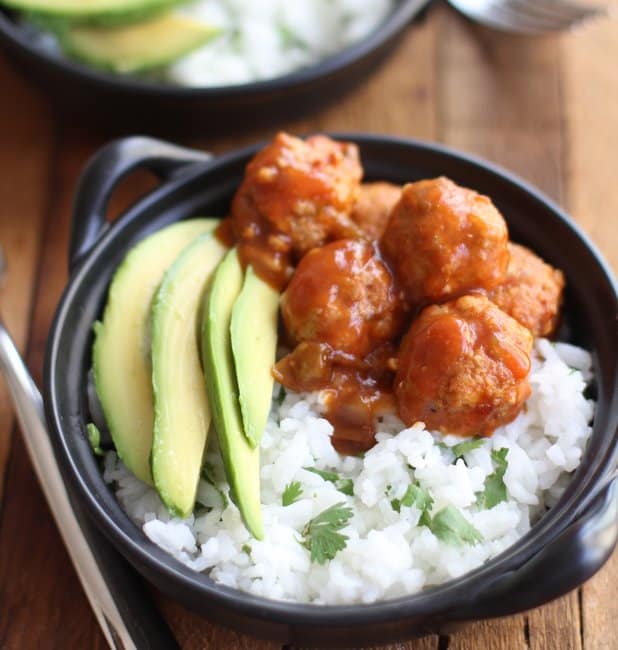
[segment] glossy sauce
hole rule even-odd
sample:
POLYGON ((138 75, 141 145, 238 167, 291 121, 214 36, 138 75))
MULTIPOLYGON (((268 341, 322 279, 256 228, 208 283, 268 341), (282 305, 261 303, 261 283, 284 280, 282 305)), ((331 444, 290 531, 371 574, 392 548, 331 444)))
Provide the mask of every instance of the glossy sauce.
POLYGON ((288 243, 289 237, 281 233, 274 232, 266 221, 255 222, 253 232, 253 236, 249 238, 242 238, 237 231, 237 225, 232 218, 228 217, 222 221, 216 229, 215 234, 220 241, 229 248, 237 244, 239 259, 244 269, 251 265, 258 276, 278 291, 283 291, 294 272, 291 255, 291 248, 288 243))
POLYGON ((478 289, 491 290, 504 280, 509 260, 507 227, 503 217, 488 198, 442 177, 408 184, 403 188, 400 200, 393 210, 380 242, 381 250, 406 292, 411 302, 416 306, 439 303, 478 289))
MULTIPOLYGON (((321 333, 321 338, 332 340, 340 347, 348 347, 350 353, 335 349, 325 342, 301 341, 292 352, 277 363, 272 371, 275 379, 285 387, 296 392, 322 391, 324 415, 334 427, 333 444, 339 452, 356 455, 373 447, 377 417, 384 413, 396 410, 393 388, 396 348, 391 342, 381 344, 382 339, 398 338, 404 322, 405 305, 396 295, 390 272, 371 243, 351 241, 346 245, 343 240, 331 245, 335 250, 333 257, 319 260, 309 277, 302 275, 302 268, 296 278, 303 285, 296 294, 295 310, 303 320, 314 311, 308 297, 315 294, 330 316, 338 314, 321 333), (371 310, 372 302, 387 307, 387 313, 370 326, 362 324, 361 314, 371 310), (355 278, 364 275, 370 287, 370 297, 358 295, 355 278)), ((230 247, 237 244, 241 263, 244 268, 250 264, 261 278, 280 291, 284 290, 294 273, 291 251, 286 235, 274 232, 271 223, 261 218, 252 224, 251 236, 244 239, 235 220, 226 217, 217 228, 216 235, 221 242, 230 247)), ((288 327, 284 334, 289 339, 288 327)))
POLYGON ((280 132, 272 142, 259 152, 247 165, 244 178, 231 204, 231 216, 240 258, 244 266, 251 264, 258 275, 281 291, 293 275, 294 266, 307 252, 328 242, 347 237, 360 237, 361 229, 349 217, 358 194, 362 172, 357 147, 351 144, 336 142, 324 136, 313 136, 304 141, 280 132))
MULTIPOLYGON (((334 426, 333 445, 342 453, 357 454, 373 447, 376 424, 382 414, 396 411, 407 424, 423 420, 430 429, 467 436, 485 434, 515 417, 529 394, 528 376, 532 341, 530 334, 486 299, 486 293, 504 281, 509 258, 507 225, 490 200, 443 177, 399 187, 380 182, 360 187, 362 172, 356 146, 316 136, 303 140, 280 134, 251 160, 231 206, 231 216, 220 224, 216 235, 228 246, 237 245, 242 267, 252 266, 259 277, 284 294, 281 303, 284 338, 293 350, 276 364, 271 373, 280 384, 298 393, 320 391, 323 414, 334 426)), ((541 302, 537 296, 559 305, 560 284, 557 291, 535 290, 534 301, 525 301, 530 294, 527 276, 521 282, 518 274, 507 296, 518 307, 541 302)), ((554 313, 543 305, 541 315, 554 313)))
POLYGON ((385 344, 363 360, 334 350, 325 343, 303 342, 274 366, 273 375, 278 382, 295 392, 322 391, 324 415, 334 427, 333 444, 340 453, 358 454, 371 448, 375 443, 374 437, 376 419, 383 413, 394 410, 396 406, 392 388, 394 376, 394 356, 396 351, 393 345, 385 344))
POLYGON ((284 324, 292 342, 313 341, 326 343, 336 350, 344 352, 358 358, 364 358, 383 343, 393 340, 401 333, 405 309, 391 273, 382 260, 373 244, 366 241, 346 239, 331 243, 321 248, 310 251, 300 262, 291 281, 281 299, 281 311, 284 324))
MULTIPOLYGON (((396 349, 392 343, 385 343, 363 358, 334 349, 328 343, 304 341, 274 366, 272 373, 277 382, 296 393, 322 391, 323 414, 334 427, 333 446, 342 454, 357 455, 371 448, 375 443, 376 420, 381 414, 397 410, 393 389, 396 349)), ((272 246, 267 237, 254 237, 245 242, 238 240, 233 219, 223 219, 216 231, 217 238, 228 247, 238 245, 241 262, 245 268, 250 263, 258 275, 281 291, 288 283, 294 267, 289 266, 289 271, 281 272, 272 266, 273 254, 272 246)), ((317 291, 324 291, 336 272, 346 271, 352 277, 359 272, 353 257, 348 258, 340 251, 334 257, 335 266, 319 264, 317 291)), ((339 323, 338 333, 350 342, 350 348, 355 352, 375 345, 375 338, 365 333, 365 344, 359 344, 363 337, 359 336, 358 325, 353 319, 348 325, 339 323)), ((343 291, 341 298, 348 312, 356 297, 343 291)), ((403 320, 403 305, 397 305, 395 328, 400 330, 403 320)), ((389 296, 390 301, 395 301, 394 296, 389 296)), ((370 273, 375 274, 376 270, 372 268, 370 273)), ((383 332, 387 337, 391 332, 383 332)), ((282 258, 289 262, 289 257, 282 258)))
POLYGON ((427 308, 417 317, 403 340, 399 350, 395 389, 401 418, 408 425, 421 420, 431 429, 462 436, 477 435, 490 435, 498 426, 512 421, 531 392, 527 379, 530 368, 532 334, 482 295, 476 294, 427 308))

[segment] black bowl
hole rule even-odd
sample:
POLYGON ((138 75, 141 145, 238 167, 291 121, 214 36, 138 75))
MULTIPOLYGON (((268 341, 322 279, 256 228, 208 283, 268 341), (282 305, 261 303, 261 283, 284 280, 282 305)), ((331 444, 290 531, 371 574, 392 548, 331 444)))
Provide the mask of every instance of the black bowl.
POLYGON ((618 536, 618 491, 614 475, 618 454, 618 299, 616 282, 595 248, 559 208, 539 192, 508 173, 486 163, 435 145, 383 137, 345 134, 340 137, 358 142, 367 176, 399 183, 442 174, 491 196, 507 220, 513 239, 528 245, 567 274, 565 314, 569 340, 593 351, 597 405, 593 433, 581 464, 560 501, 516 545, 482 567, 461 578, 411 596, 369 605, 322 607, 266 600, 213 583, 207 576, 190 571, 149 541, 123 512, 103 478, 84 431, 88 416, 85 388, 87 372, 91 363, 92 323, 100 316, 111 274, 129 248, 139 239, 171 222, 199 214, 224 215, 254 147, 208 160, 207 156, 147 138, 129 138, 108 145, 93 159, 83 176, 76 200, 71 248, 72 277, 59 306, 48 345, 45 374, 47 415, 53 440, 64 470, 80 502, 101 530, 140 573, 166 593, 207 617, 254 634, 302 644, 359 645, 382 643, 430 632, 442 631, 466 621, 512 614, 542 604, 576 587, 597 571, 611 553, 618 536), (105 204, 116 183, 135 167, 147 167, 165 178, 161 186, 136 204, 109 228, 104 225, 105 204))
POLYGON ((392 49, 413 17, 419 13, 430 0, 398 0, 392 13, 366 38, 317 64, 287 75, 269 80, 234 86, 207 88, 188 88, 109 73, 49 52, 39 45, 34 29, 18 23, 14 12, 0 8, 0 45, 46 92, 61 113, 80 123, 91 126, 95 121, 116 130, 164 133, 221 133, 229 129, 246 129, 319 110, 349 90, 379 64, 392 49))

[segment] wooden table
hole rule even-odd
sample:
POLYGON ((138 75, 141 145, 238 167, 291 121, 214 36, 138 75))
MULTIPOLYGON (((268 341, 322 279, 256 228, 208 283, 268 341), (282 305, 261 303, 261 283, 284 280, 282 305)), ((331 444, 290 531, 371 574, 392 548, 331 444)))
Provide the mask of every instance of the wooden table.
MULTIPOLYGON (((334 107, 307 119, 280 125, 293 132, 321 129, 371 131, 440 141, 498 162, 535 183, 570 211, 617 269, 618 265, 618 183, 616 179, 618 143, 618 29, 616 20, 605 20, 559 37, 532 39, 500 35, 472 25, 440 5, 421 24, 412 26, 394 56, 367 82, 334 107)), ((108 137, 103 133, 79 130, 51 115, 47 103, 0 58, 0 241, 7 255, 10 274, 1 292, 2 314, 39 381, 48 327, 66 278, 66 255, 71 200, 78 174, 85 161, 108 137)), ((37 648, 101 648, 105 646, 46 507, 14 423, 12 411, 4 386, 0 388, 0 648, 9 650, 37 648)), ((450 637, 432 637, 393 646, 401 650, 487 648, 618 649, 618 557, 616 553, 604 569, 581 589, 539 609, 507 619, 475 624, 450 637)), ((184 648, 276 650, 280 645, 253 639, 205 622, 160 596, 159 605, 184 648)), ((219 152, 271 134, 261 131, 234 138, 194 139, 186 143, 219 152)), ((146 179, 137 179, 121 189, 116 209, 149 185, 146 179)))

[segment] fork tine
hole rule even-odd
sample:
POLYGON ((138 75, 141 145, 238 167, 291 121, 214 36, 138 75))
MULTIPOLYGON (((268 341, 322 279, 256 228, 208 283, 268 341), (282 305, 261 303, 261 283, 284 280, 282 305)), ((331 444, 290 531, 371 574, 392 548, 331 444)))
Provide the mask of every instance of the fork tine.
POLYGON ((599 7, 583 7, 567 2, 559 2, 555 0, 449 0, 451 4, 461 11, 470 18, 486 25, 503 31, 524 33, 531 35, 540 35, 567 29, 585 20, 608 13, 599 7))
POLYGON ((511 3, 503 0, 495 0, 490 6, 486 6, 485 11, 478 16, 480 21, 506 31, 515 31, 530 34, 541 34, 554 31, 562 26, 569 26, 562 23, 558 26, 556 20, 541 16, 536 16, 521 8, 511 6, 511 3))
POLYGON ((571 2, 567 0, 538 0, 532 3, 530 0, 524 0, 531 4, 546 11, 556 13, 566 14, 574 17, 578 16, 584 18, 591 15, 600 15, 607 14, 607 9, 600 6, 589 6, 571 2))
POLYGON ((534 3, 529 0, 506 0, 506 4, 523 12, 553 21, 555 25, 565 25, 603 14, 606 11, 599 7, 586 7, 566 2, 557 2, 554 0, 538 0, 534 3))
POLYGON ((567 27, 573 20, 562 13, 545 11, 536 4, 527 0, 503 0, 501 4, 505 11, 518 16, 519 20, 529 25, 531 29, 539 30, 550 31, 567 27))
POLYGON ((520 16, 504 8, 504 0, 483 0, 479 2, 476 0, 450 0, 451 4, 469 18, 487 26, 503 31, 524 31, 529 32, 530 27, 524 19, 523 24, 520 16))

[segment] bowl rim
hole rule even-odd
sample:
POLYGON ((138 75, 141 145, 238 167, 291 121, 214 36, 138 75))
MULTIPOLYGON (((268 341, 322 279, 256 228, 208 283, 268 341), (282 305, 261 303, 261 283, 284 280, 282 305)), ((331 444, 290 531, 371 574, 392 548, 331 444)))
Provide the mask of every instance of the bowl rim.
POLYGON ((182 86, 104 71, 74 59, 49 53, 28 39, 27 32, 19 27, 10 17, 8 8, 0 7, 0 36, 57 71, 70 74, 74 80, 96 85, 105 89, 128 94, 132 93, 172 100, 185 99, 210 99, 215 100, 241 98, 249 100, 266 94, 295 89, 334 75, 386 45, 402 31, 411 20, 431 0, 396 0, 396 4, 392 10, 366 37, 316 63, 277 77, 248 83, 222 86, 182 86))
MULTIPOLYGON (((206 575, 187 568, 149 540, 124 513, 130 532, 140 531, 142 539, 138 542, 116 523, 104 506, 90 490, 67 444, 69 425, 62 423, 54 377, 60 336, 65 318, 79 286, 117 231, 122 232, 131 215, 135 217, 180 188, 227 165, 247 158, 264 144, 259 143, 219 155, 205 166, 199 164, 182 176, 163 184, 134 205, 117 221, 108 228, 71 277, 59 304, 50 333, 45 361, 45 407, 54 443, 61 452, 61 461, 69 470, 69 476, 89 514, 134 566, 147 566, 150 571, 174 583, 175 588, 216 599, 222 605, 245 615, 276 623, 334 627, 345 621, 345 625, 385 623, 407 616, 420 616, 451 611, 455 602, 469 602, 496 579, 526 563, 568 526, 597 493, 586 500, 586 488, 597 487, 615 465, 618 458, 618 445, 609 446, 606 453, 583 483, 567 490, 555 506, 520 539, 497 556, 462 576, 414 594, 367 604, 339 605, 322 605, 275 600, 261 597, 216 583, 206 575)), ((414 139, 374 134, 337 132, 327 134, 332 137, 357 142, 363 152, 363 144, 413 149, 421 155, 438 155, 472 167, 507 184, 536 203, 568 228, 595 260, 618 304, 618 284, 606 261, 585 233, 558 205, 539 190, 514 174, 493 163, 439 144, 414 139)), ((618 438, 618 430, 612 433, 613 444, 618 438)), ((107 491, 115 502, 113 491, 107 486, 107 491)), ((573 478, 585 469, 580 465, 573 478)), ((618 392, 612 398, 614 404, 618 392)))

